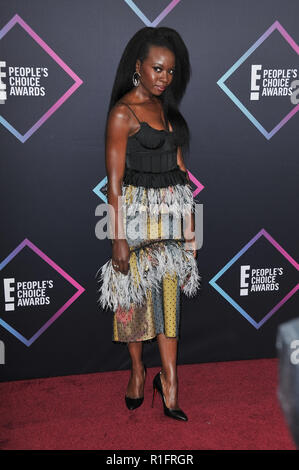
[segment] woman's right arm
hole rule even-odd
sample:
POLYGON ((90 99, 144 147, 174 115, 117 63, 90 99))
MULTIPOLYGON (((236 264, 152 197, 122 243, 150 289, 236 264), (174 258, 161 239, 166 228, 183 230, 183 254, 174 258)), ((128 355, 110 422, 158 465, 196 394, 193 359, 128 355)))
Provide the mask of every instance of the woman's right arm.
POLYGON ((127 141, 130 129, 130 123, 125 105, 116 105, 110 112, 108 117, 105 150, 105 162, 108 182, 107 191, 107 197, 110 208, 109 214, 110 224, 112 228, 112 265, 117 264, 120 268, 113 268, 117 271, 127 274, 129 269, 129 257, 130 253, 129 246, 126 239, 123 221, 123 215, 121 202, 122 190, 122 184, 125 168, 126 151, 127 141))

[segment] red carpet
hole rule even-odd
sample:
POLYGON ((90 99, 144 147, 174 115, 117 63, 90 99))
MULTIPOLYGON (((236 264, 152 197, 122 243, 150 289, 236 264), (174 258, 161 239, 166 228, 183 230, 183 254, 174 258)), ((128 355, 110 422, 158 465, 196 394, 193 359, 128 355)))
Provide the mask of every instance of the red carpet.
POLYGON ((154 409, 151 408, 152 380, 159 368, 148 369, 144 404, 139 408, 130 412, 125 405, 124 396, 129 377, 129 371, 110 372, 0 383, 0 449, 91 449, 122 450, 126 449, 169 450, 218 449, 295 450, 295 446, 281 410, 277 397, 277 359, 262 359, 178 366, 180 405, 189 418, 189 422, 180 422, 164 417, 160 395, 156 397, 154 409))

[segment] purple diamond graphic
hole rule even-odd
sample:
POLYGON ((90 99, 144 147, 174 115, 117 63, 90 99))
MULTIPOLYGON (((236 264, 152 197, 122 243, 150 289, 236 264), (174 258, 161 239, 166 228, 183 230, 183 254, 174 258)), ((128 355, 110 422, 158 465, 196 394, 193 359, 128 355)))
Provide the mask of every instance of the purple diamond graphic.
POLYGON ((29 339, 26 338, 18 331, 1 318, 0 319, 0 323, 3 327, 17 338, 27 346, 30 346, 41 334, 45 332, 54 321, 85 291, 85 289, 78 283, 68 274, 28 239, 24 239, 0 264, 0 270, 2 270, 11 260, 17 256, 17 254, 27 246, 55 270, 71 284, 78 290, 58 311, 54 313, 48 321, 29 339))
POLYGON ((74 84, 63 94, 33 126, 23 135, 16 129, 2 116, 0 116, 0 122, 23 143, 64 103, 77 89, 83 82, 70 68, 33 30, 17 13, 0 31, 0 40, 18 23, 47 54, 74 80, 74 84))
POLYGON ((268 140, 282 128, 299 110, 299 104, 293 107, 287 114, 272 130, 268 131, 265 128, 253 115, 238 98, 228 87, 225 82, 251 55, 273 32, 277 30, 293 50, 296 55, 299 55, 299 46, 295 41, 277 20, 260 36, 260 37, 235 63, 217 82, 217 83, 234 103, 235 103, 244 114, 255 126, 268 140))
POLYGON ((181 0, 174 0, 170 1, 168 5, 161 12, 155 19, 154 21, 150 21, 147 17, 142 11, 136 4, 133 0, 124 0, 130 7, 139 18, 143 21, 146 26, 156 27, 172 10, 181 0))
POLYGON ((257 329, 259 329, 286 301, 296 293, 299 288, 298 282, 277 304, 258 322, 255 321, 250 314, 245 311, 233 298, 218 285, 216 281, 247 251, 260 237, 264 236, 281 254, 284 258, 288 261, 298 270, 299 266, 297 262, 277 243, 265 229, 261 229, 229 262, 212 278, 209 282, 223 297, 257 329))

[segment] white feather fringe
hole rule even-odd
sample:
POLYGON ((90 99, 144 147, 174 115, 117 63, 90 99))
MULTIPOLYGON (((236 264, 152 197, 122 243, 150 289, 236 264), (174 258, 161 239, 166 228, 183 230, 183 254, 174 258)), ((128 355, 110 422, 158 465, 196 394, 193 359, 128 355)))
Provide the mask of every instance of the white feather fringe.
POLYGON ((127 215, 133 215, 137 212, 135 211, 146 210, 152 215, 157 215, 161 212, 169 211, 172 212, 178 216, 184 216, 191 212, 195 212, 193 195, 191 187, 187 184, 182 186, 178 184, 173 186, 169 186, 165 188, 147 188, 140 186, 123 186, 122 191, 124 198, 127 215))
MULTIPOLYGON (((98 301, 103 309, 111 309, 114 311, 120 306, 127 310, 133 305, 141 305, 145 302, 146 298, 147 289, 152 288, 159 290, 162 286, 161 282, 166 273, 172 275, 176 274, 182 291, 186 296, 191 297, 195 295, 200 287, 200 277, 196 261, 192 253, 186 250, 174 241, 163 242, 159 241, 148 246, 143 247, 135 251, 138 276, 141 280, 134 281, 132 272, 130 267, 127 275, 115 271, 112 265, 112 258, 96 272, 96 278, 99 274, 99 282, 101 285, 98 291, 100 294, 98 301)), ((132 252, 130 258, 131 263, 132 252)))

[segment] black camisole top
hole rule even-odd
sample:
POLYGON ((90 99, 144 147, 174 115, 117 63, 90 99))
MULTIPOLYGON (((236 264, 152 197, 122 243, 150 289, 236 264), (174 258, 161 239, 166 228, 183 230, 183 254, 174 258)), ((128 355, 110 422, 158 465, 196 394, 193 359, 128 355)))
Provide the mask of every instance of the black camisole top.
POLYGON ((177 163, 177 146, 174 131, 167 130, 157 130, 144 121, 140 121, 130 106, 127 103, 121 102, 129 108, 137 120, 140 126, 137 132, 128 137, 126 152, 126 159, 125 172, 123 180, 124 185, 142 186, 149 188, 158 188, 166 187, 178 184, 184 185, 189 183, 188 177, 186 172, 181 170, 177 163))

